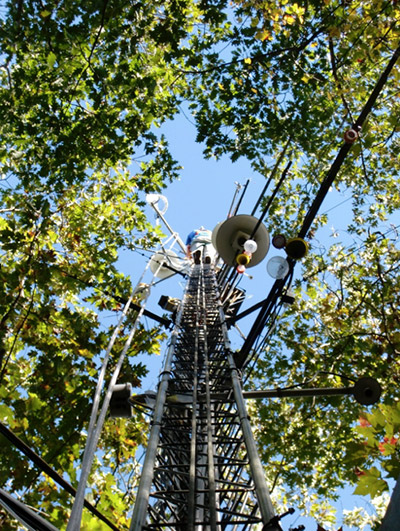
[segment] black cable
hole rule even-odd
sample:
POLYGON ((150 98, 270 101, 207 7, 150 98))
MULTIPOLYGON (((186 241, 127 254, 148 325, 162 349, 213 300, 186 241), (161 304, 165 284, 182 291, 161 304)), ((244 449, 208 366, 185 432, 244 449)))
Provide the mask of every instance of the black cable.
POLYGON ((58 531, 57 528, 52 525, 26 505, 24 503, 10 495, 7 491, 0 489, 0 504, 13 516, 23 524, 32 530, 39 531, 58 531))
MULTIPOLYGON (((42 458, 24 442, 8 428, 4 424, 0 422, 0 433, 5 437, 37 466, 70 494, 75 497, 76 491, 73 486, 69 483, 60 475, 42 458)), ((85 500, 84 504, 87 509, 105 523, 112 529, 116 531, 120 529, 114 525, 108 518, 101 513, 89 502, 85 500)))
POLYGON ((288 147, 292 139, 290 136, 284 147, 274 167, 271 172, 266 184, 265 185, 255 205, 251 214, 252 215, 254 216, 256 211, 262 200, 279 167, 279 166, 283 159, 286 153, 288 147))
MULTIPOLYGON (((350 149, 352 144, 344 143, 339 151, 336 158, 324 179, 317 194, 306 215, 301 228, 297 237, 303 238, 305 237, 313 222, 323 201, 334 181, 350 149)), ((353 129, 357 132, 360 130, 365 120, 368 115, 387 81, 389 75, 400 55, 400 45, 393 54, 391 59, 376 84, 371 94, 354 124, 353 129)))
POLYGON ((266 215, 271 205, 282 185, 285 179, 290 167, 293 162, 289 161, 282 173, 280 178, 264 209, 254 228, 250 237, 251 240, 256 233, 258 229, 266 215))
POLYGON ((285 278, 276 280, 269 293, 258 315, 255 320, 251 329, 240 351, 235 354, 235 361, 238 368, 242 368, 246 363, 249 354, 252 348, 264 327, 267 320, 271 314, 273 309, 275 306, 278 298, 281 294, 286 283, 292 278, 294 265, 294 260, 288 259, 289 267, 289 272, 285 278))

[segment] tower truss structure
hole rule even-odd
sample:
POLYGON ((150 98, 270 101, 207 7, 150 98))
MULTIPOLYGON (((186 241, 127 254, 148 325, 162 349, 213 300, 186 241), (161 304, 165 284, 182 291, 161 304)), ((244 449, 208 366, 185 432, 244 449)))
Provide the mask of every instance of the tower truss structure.
POLYGON ((213 266, 200 264, 192 267, 183 300, 176 320, 160 381, 149 440, 131 525, 131 531, 158 529, 209 530, 281 529, 275 516, 251 429, 241 388, 240 374, 235 364, 230 347, 224 313, 218 297, 218 287, 213 266))

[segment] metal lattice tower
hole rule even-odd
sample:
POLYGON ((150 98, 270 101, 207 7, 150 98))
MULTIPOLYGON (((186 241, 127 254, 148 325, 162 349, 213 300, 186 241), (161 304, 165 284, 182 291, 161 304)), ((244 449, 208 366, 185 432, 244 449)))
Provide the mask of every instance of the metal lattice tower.
POLYGON ((251 429, 241 389, 240 374, 235 365, 228 338, 224 315, 218 296, 218 289, 214 269, 211 265, 194 265, 192 269, 171 339, 159 386, 150 436, 131 525, 133 531, 156 529, 207 530, 281 529, 275 517, 251 429))

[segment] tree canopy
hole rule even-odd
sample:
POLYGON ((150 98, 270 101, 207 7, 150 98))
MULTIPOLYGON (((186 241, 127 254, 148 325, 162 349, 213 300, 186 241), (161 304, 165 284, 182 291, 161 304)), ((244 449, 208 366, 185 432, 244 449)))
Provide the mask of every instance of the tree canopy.
MULTIPOLYGON (((185 106, 192 115, 205 156, 249 159, 253 169, 268 178, 279 160, 271 185, 277 184, 288 161, 293 163, 268 211, 268 230, 295 237, 321 183, 343 142, 343 134, 353 125, 400 41, 400 11, 396 0, 291 1, 247 0, 60 1, 22 0, 2 4, 0 31, 0 139, 1 202, 0 215, 0 420, 74 485, 97 376, 99 356, 112 334, 112 327, 103 326, 102 315, 118 308, 118 297, 128 298, 134 280, 119 272, 116 263, 121 248, 154 247, 162 232, 145 218, 141 193, 157 192, 179 175, 180 163, 171 154, 161 127, 185 106)), ((340 386, 365 375, 377 377, 384 390, 380 405, 368 410, 347 399, 329 398, 258 402, 250 407, 271 490, 286 489, 277 503, 305 508, 305 500, 313 501, 311 513, 327 528, 334 518, 319 502, 335 495, 336 488, 350 481, 361 495, 379 496, 400 473, 397 444, 400 428, 398 393, 400 341, 400 304, 398 213, 400 206, 399 175, 400 66, 396 63, 333 184, 338 196, 350 199, 348 231, 329 246, 319 241, 328 217, 320 213, 307 235, 311 251, 298 267, 302 275, 294 283, 296 302, 281 314, 274 333, 260 346, 258 363, 246 383, 250 387, 302 386, 311 382, 318 386, 340 386)), ((125 528, 138 473, 132 455, 143 441, 147 423, 138 412, 132 421, 108 420, 101 440, 100 453, 91 474, 89 499, 121 529, 125 528)), ((64 527, 73 500, 4 438, 0 447, 2 485, 45 513, 56 527, 64 527)), ((134 359, 138 351, 157 353, 164 333, 157 325, 150 329, 140 326, 124 367, 125 376, 138 383, 147 369, 134 359)), ((17 529, 17 524, 6 513, 0 512, 2 529, 17 529)), ((120 351, 129 329, 128 320, 114 347, 120 351)), ((85 511, 83 526, 94 529, 96 519, 85 511)))

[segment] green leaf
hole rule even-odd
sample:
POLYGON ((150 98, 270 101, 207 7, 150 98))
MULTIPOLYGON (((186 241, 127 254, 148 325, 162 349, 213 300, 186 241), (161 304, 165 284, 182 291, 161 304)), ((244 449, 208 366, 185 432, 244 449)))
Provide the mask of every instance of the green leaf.
POLYGON ((52 68, 54 65, 57 59, 56 53, 50 52, 47 57, 47 63, 50 68, 52 68))
POLYGON ((382 479, 379 471, 376 467, 372 467, 369 471, 365 472, 364 475, 360 476, 357 487, 354 491, 354 494, 363 495, 369 495, 374 498, 380 495, 385 491, 388 490, 387 482, 382 479))

